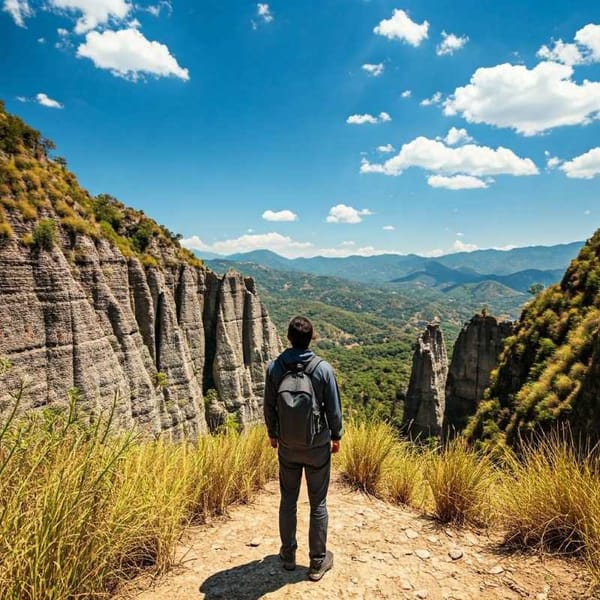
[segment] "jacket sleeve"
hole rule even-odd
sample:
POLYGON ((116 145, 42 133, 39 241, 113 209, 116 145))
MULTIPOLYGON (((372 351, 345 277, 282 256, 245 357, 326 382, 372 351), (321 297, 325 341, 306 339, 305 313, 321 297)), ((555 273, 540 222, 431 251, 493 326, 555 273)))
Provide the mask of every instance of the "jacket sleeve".
POLYGON ((323 401, 328 424, 331 431, 331 439, 334 441, 340 440, 343 432, 341 402, 339 390, 333 369, 328 363, 325 368, 323 391, 323 401))
POLYGON ((273 363, 271 363, 267 369, 265 377, 264 398, 263 405, 264 419, 268 432, 269 438, 278 438, 278 425, 276 405, 276 391, 272 379, 272 375, 273 363))

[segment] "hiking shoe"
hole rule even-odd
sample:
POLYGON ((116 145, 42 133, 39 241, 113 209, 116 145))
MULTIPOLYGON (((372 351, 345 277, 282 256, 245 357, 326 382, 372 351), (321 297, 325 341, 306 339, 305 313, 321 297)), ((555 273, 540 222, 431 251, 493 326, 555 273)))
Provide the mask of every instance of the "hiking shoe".
POLYGON ((295 552, 288 555, 286 555, 280 550, 279 557, 282 563, 283 568, 289 571, 295 570, 296 566, 295 552))
POLYGON ((327 550, 324 559, 318 561, 312 560, 308 572, 308 578, 313 581, 319 581, 328 570, 332 569, 333 565, 333 553, 327 550))

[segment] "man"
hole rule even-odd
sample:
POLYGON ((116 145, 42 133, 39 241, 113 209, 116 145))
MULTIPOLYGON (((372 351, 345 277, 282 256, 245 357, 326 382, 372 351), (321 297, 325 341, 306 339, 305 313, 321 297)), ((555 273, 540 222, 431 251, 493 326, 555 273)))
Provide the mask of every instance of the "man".
POLYGON ((266 375, 264 402, 264 415, 272 448, 278 448, 280 488, 279 528, 281 540, 280 558, 287 571, 296 567, 296 548, 297 503, 303 468, 306 477, 310 507, 309 545, 310 564, 308 578, 317 582, 333 565, 333 554, 326 549, 328 521, 326 500, 330 477, 331 454, 339 451, 342 432, 342 418, 339 391, 333 368, 308 348, 313 338, 313 326, 308 318, 297 316, 290 321, 287 336, 291 346, 269 365, 266 375))

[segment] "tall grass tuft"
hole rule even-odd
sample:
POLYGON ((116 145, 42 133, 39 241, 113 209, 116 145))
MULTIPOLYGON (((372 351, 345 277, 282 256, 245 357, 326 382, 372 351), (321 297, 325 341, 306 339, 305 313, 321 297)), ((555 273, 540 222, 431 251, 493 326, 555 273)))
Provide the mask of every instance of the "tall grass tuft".
POLYGON ((68 412, 45 412, 18 419, 13 414, 0 429, 0 599, 5 600, 54 600, 104 598, 114 591, 119 582, 150 566, 160 571, 173 564, 176 543, 184 526, 224 512, 232 502, 248 501, 254 492, 276 473, 276 455, 268 445, 266 433, 260 428, 241 435, 232 431, 199 439, 196 443, 172 443, 139 439, 132 435, 111 434, 110 418, 91 427, 82 425, 77 417, 76 402, 71 402, 68 412))
POLYGON ((382 484, 383 494, 386 499, 397 504, 412 505, 423 504, 424 481, 423 474, 426 455, 417 447, 409 442, 399 440, 383 464, 382 475, 382 484))
POLYGON ((431 492, 433 503, 433 515, 440 521, 446 523, 483 525, 488 522, 491 516, 491 496, 497 478, 489 457, 468 447, 463 439, 457 438, 447 443, 439 452, 432 451, 425 467, 425 477, 431 492))
POLYGON ((396 445, 397 439, 391 427, 383 422, 363 422, 357 423, 351 423, 346 430, 341 448, 339 464, 341 473, 346 480, 363 491, 370 494, 377 494, 381 492, 382 477, 385 464, 396 445))
POLYGON ((600 480, 595 452, 579 453, 567 435, 556 433, 528 445, 507 464, 510 471, 509 479, 501 492, 500 512, 501 520, 506 530, 506 543, 552 551, 580 553, 586 545, 592 549, 600 539, 600 504, 599 500, 600 480))

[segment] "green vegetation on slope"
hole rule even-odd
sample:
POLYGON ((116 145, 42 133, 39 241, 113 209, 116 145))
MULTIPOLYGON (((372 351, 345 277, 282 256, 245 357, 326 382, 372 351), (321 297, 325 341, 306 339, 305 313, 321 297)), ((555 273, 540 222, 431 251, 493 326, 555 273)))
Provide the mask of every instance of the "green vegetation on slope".
POLYGON ((16 239, 22 246, 49 251, 60 236, 70 241, 72 246, 76 246, 78 237, 84 235, 96 240, 103 238, 108 240, 126 256, 137 255, 146 266, 156 266, 165 262, 165 254, 199 267, 203 262, 179 244, 179 236, 145 216, 143 212, 127 207, 109 195, 104 194, 94 197, 80 187, 75 176, 67 169, 65 160, 58 157, 53 159, 47 154, 55 145, 17 117, 6 112, 3 104, 0 100, 0 240, 16 239))
POLYGON ((569 420, 575 432, 599 438, 600 426, 598 419, 600 387, 600 230, 598 230, 582 249, 565 274, 561 283, 542 292, 526 306, 514 335, 507 339, 497 370, 493 374, 487 398, 469 425, 467 432, 471 439, 483 439, 493 442, 514 444, 523 436, 528 436, 538 428, 547 428, 559 420, 569 420))
POLYGON ((402 422, 403 394, 409 382, 413 345, 417 336, 427 323, 435 319, 441 320, 447 344, 451 348, 463 323, 485 305, 495 312, 515 316, 526 296, 493 282, 458 287, 446 294, 431 288, 418 285, 399 285, 377 286, 359 283, 335 277, 279 270, 249 262, 239 263, 223 260, 209 260, 206 265, 220 273, 234 267, 255 278, 260 295, 281 334, 285 333, 290 318, 297 314, 304 314, 313 320, 318 336, 313 348, 336 368, 347 414, 382 418, 397 425, 402 422))

